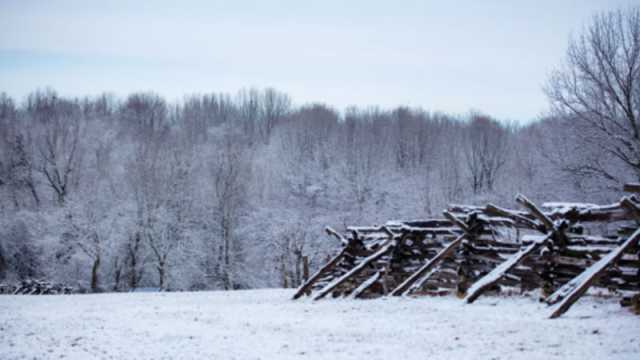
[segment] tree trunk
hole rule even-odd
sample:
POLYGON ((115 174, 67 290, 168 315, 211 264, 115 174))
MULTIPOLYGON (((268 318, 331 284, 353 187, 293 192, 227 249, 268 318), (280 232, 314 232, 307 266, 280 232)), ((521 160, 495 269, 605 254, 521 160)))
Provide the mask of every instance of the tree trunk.
POLYGON ((99 283, 98 272, 101 260, 99 255, 94 260, 93 267, 92 265, 91 280, 91 291, 94 292, 98 292, 98 287, 99 283))
POLYGON ((300 253, 296 251, 296 264, 295 269, 294 282, 292 285, 293 287, 297 287, 301 285, 302 283, 302 271, 303 259, 300 253))
POLYGON ((231 261, 231 243, 232 243, 230 227, 229 220, 225 214, 224 216, 222 225, 223 245, 223 262, 224 266, 223 277, 223 281, 225 290, 232 290, 234 286, 232 278, 231 261))
POLYGON ((7 267, 7 263, 4 256, 2 247, 0 244, 0 280, 3 280, 5 276, 5 274, 7 267))
POLYGON ((114 282, 113 291, 117 291, 120 289, 120 285, 122 269, 121 265, 119 261, 118 257, 116 257, 114 263, 114 282))
POLYGON ((129 253, 128 257, 129 261, 129 275, 128 273, 129 281, 129 288, 134 289, 136 288, 140 280, 140 275, 139 277, 137 272, 138 262, 138 252, 141 241, 141 236, 139 232, 136 232, 133 241, 133 245, 129 244, 129 253))
POLYGON ((161 291, 165 290, 166 283, 165 279, 166 275, 166 264, 164 260, 160 260, 157 267, 159 278, 159 287, 161 291))
POLYGON ((308 256, 304 256, 302 257, 303 261, 303 281, 306 282, 309 278, 309 265, 308 256))
POLYGON ((40 201, 37 191, 33 182, 31 181, 30 181, 27 183, 30 190, 32 196, 34 200, 37 207, 39 207, 40 203, 40 201))
POLYGON ((158 281, 160 289, 160 291, 162 291, 166 290, 167 282, 167 256, 165 253, 158 261, 158 281))

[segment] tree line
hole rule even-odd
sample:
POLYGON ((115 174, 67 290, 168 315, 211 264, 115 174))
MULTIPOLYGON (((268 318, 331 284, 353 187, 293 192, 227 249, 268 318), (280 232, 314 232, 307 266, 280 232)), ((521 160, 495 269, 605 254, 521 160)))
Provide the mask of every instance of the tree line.
POLYGON ((302 279, 302 257, 307 256, 316 268, 338 244, 321 234, 326 225, 341 229, 350 224, 382 223, 392 219, 413 219, 437 216, 450 203, 494 203, 511 205, 513 196, 520 191, 536 201, 563 200, 604 202, 619 197, 620 184, 640 178, 640 133, 638 123, 640 104, 640 10, 633 9, 598 14, 578 38, 571 40, 566 64, 552 75, 546 87, 552 110, 537 121, 525 125, 500 121, 480 112, 456 115, 405 107, 389 109, 353 107, 341 112, 323 103, 296 105, 287 94, 274 89, 244 89, 235 94, 219 93, 188 96, 174 104, 151 92, 134 93, 122 99, 108 94, 80 98, 62 97, 52 89, 38 90, 18 101, 2 93, 0 101, 0 282, 42 277, 90 291, 124 291, 145 286, 171 290, 229 289, 299 285, 302 279))

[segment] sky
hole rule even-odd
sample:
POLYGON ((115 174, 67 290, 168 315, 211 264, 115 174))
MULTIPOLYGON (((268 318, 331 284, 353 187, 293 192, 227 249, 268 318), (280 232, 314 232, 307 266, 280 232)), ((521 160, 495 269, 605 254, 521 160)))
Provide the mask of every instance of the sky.
POLYGON ((306 1, 148 1, 0 0, 0 90, 19 100, 35 89, 49 87, 66 96, 96 95, 106 91, 121 97, 136 91, 152 91, 178 102, 189 94, 216 92, 233 93, 247 87, 274 87, 291 95, 296 105, 319 101, 342 109, 352 105, 390 107, 403 105, 456 114, 480 111, 502 120, 525 122, 535 119, 547 111, 547 101, 542 89, 551 71, 562 65, 570 35, 578 34, 596 12, 631 6, 639 1, 622 0, 456 1, 340 1, 334 0, 306 1))

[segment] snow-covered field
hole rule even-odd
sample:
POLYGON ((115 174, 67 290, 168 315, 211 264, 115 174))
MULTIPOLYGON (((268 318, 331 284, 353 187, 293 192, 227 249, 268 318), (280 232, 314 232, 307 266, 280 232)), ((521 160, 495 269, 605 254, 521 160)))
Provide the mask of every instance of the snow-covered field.
POLYGON ((562 319, 546 320, 548 309, 530 298, 482 298, 472 305, 466 305, 452 297, 409 299, 298 301, 289 300, 293 292, 285 290, 254 290, 230 292, 107 294, 97 295, 39 296, 0 296, 0 359, 56 359, 61 358, 86 359, 387 359, 640 359, 640 317, 633 315, 614 301, 589 298, 581 299, 562 319))

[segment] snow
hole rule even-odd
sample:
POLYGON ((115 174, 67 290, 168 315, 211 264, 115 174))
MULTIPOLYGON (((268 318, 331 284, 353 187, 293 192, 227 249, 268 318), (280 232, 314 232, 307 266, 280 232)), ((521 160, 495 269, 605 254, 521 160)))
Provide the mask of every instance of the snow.
POLYGON ((356 298, 363 292, 371 286, 377 281, 380 279, 381 273, 382 272, 378 271, 372 276, 355 289, 350 296, 352 298, 356 298))
POLYGON ((530 243, 534 242, 536 243, 542 241, 548 237, 548 235, 530 234, 523 234, 521 238, 523 243, 530 243))
POLYGON ((600 207, 600 205, 589 203, 566 202, 547 202, 542 205, 544 208, 569 210, 572 209, 581 209, 579 210, 598 208, 600 207))
POLYGON ((461 235, 441 250, 431 259, 427 263, 423 265, 394 289, 391 293, 396 296, 403 288, 402 295, 407 295, 416 289, 420 287, 437 271, 439 267, 438 263, 440 263, 447 255, 451 251, 464 241, 465 236, 461 235), (413 283, 410 287, 406 288, 408 284, 413 283), (432 269, 427 271, 430 267, 432 269), (417 281, 415 279, 419 277, 417 281), (424 274, 420 273, 427 272, 424 274))
POLYGON ((5 359, 93 359, 97 358, 138 359, 424 359, 638 359, 640 352, 640 320, 626 309, 620 307, 615 299, 584 298, 559 320, 545 320, 547 306, 530 298, 507 298, 485 297, 470 306, 454 297, 386 298, 365 301, 361 300, 290 301, 292 290, 253 290, 229 292, 171 293, 135 293, 53 296, 0 296, 0 358, 5 359))
POLYGON ((560 301, 554 308, 553 312, 565 303, 564 299, 570 299, 571 295, 579 291, 581 287, 594 278, 598 274, 608 267, 614 260, 619 258, 633 243, 637 242, 640 237, 640 229, 638 229, 621 245, 618 248, 614 249, 580 274, 554 292, 547 300, 547 303, 554 304, 560 301))
POLYGON ((364 259, 356 266, 341 276, 335 279, 318 292, 315 298, 317 300, 322 298, 332 291, 338 285, 343 282, 354 274, 359 272, 367 266, 374 260, 377 259, 385 254, 395 245, 395 241, 389 241, 389 242, 378 250, 378 251, 364 259))
POLYGON ((516 265, 525 257, 540 246, 550 236, 548 236, 533 242, 525 248, 520 250, 499 265, 486 275, 477 281, 469 288, 465 301, 471 302, 475 299, 477 292, 482 290, 485 287, 497 281, 516 265))

